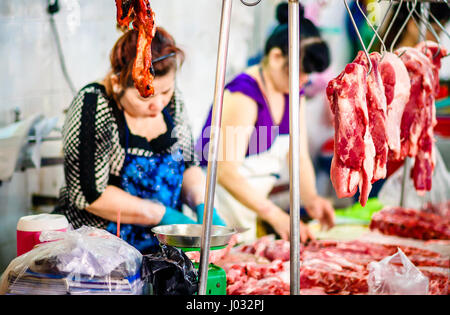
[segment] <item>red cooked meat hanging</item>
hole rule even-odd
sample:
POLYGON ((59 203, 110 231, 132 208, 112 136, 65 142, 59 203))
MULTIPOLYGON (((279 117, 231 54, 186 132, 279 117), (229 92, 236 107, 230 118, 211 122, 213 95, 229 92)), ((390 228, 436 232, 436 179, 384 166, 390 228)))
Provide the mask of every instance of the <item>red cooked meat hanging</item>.
POLYGON ((156 31, 154 20, 154 13, 151 8, 148 0, 115 0, 117 9, 117 21, 120 26, 128 29, 132 21, 133 25, 133 28, 138 30, 138 38, 136 56, 133 66, 132 75, 135 85, 142 97, 147 97, 154 94, 153 81, 154 77, 150 70, 152 63, 151 43, 156 31))

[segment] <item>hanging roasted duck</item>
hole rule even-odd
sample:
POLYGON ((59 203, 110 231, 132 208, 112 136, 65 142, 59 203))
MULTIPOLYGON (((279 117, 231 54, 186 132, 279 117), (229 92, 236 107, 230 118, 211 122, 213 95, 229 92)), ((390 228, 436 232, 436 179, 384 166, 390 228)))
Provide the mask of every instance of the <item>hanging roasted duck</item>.
POLYGON ((138 38, 136 56, 133 66, 132 77, 136 87, 142 97, 147 97, 154 94, 154 90, 153 85, 154 73, 152 73, 152 60, 151 45, 156 29, 154 21, 154 13, 150 6, 149 0, 115 0, 117 9, 117 22, 122 28, 129 29, 132 22, 132 28, 138 30, 138 38))

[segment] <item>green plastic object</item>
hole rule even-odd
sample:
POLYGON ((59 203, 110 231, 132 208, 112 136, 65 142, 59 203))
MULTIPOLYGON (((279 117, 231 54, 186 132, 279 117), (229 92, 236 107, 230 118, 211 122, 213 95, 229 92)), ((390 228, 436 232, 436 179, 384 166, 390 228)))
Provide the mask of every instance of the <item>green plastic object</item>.
POLYGON ((335 212, 336 216, 341 217, 354 219, 364 221, 369 223, 374 213, 379 211, 383 208, 383 204, 376 198, 370 198, 367 202, 365 207, 362 207, 359 202, 356 203, 350 207, 343 209, 336 209, 335 212))

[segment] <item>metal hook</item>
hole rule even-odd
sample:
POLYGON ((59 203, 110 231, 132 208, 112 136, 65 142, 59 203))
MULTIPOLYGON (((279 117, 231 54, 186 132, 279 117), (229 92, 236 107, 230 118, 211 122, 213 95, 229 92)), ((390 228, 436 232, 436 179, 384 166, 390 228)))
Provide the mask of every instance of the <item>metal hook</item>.
MULTIPOLYGON (((382 59, 384 57, 384 53, 387 51, 384 40, 380 38, 379 34, 377 31, 376 34, 374 34, 368 46, 368 51, 370 51, 371 47, 374 42, 375 38, 379 38, 385 50, 382 54, 383 55, 382 59)), ((386 20, 386 19, 393 4, 393 0, 390 0, 390 3, 388 9, 387 9, 385 14, 377 30, 382 28, 383 25, 386 20)), ((380 2, 380 0, 377 1, 380 2)))
MULTIPOLYGON (((450 35, 446 29, 445 28, 433 14, 429 10, 429 15, 440 28, 443 33, 450 39, 450 35)), ((448 54, 442 57, 443 58, 450 56, 450 51, 448 54)), ((450 7, 449 3, 446 1, 445 1, 449 7, 450 7)))
MULTIPOLYGON (((412 19, 416 26, 418 30, 420 36, 421 36, 420 38, 426 39, 426 33, 424 33, 424 31, 414 15, 413 14, 412 19)), ((425 53, 427 52, 428 48, 427 42, 425 41, 425 53)), ((408 4, 407 7, 407 8, 410 12, 411 10, 411 9, 408 4)))
MULTIPOLYGON (((393 48, 403 30, 406 26, 411 17, 412 16, 415 9, 417 5, 417 0, 415 0, 413 8, 412 12, 411 10, 410 12, 405 20, 405 21, 396 35, 394 39, 391 44, 390 51, 393 52, 393 48)), ((400 56, 406 51, 406 49, 402 54, 398 56, 400 56)), ((407 6, 408 8, 408 3, 407 6)))
POLYGON ((369 63, 369 69, 367 73, 367 77, 371 72, 373 67, 372 64, 369 54, 365 46, 362 38, 352 14, 347 2, 347 0, 343 0, 347 11, 348 11, 349 15, 355 30, 362 46, 365 54, 369 63))
POLYGON ((241 4, 242 3, 247 6, 255 6, 261 2, 261 0, 257 0, 254 2, 248 2, 244 0, 241 0, 241 4))
MULTIPOLYGON (((378 37, 381 42, 383 47, 385 52, 386 50, 385 44, 381 38, 378 33, 370 22, 370 21, 365 14, 362 9, 359 3, 359 0, 357 0, 356 3, 361 13, 364 17, 366 21, 369 26, 373 31, 375 33, 374 36, 378 37)), ((367 50, 370 51, 370 47, 368 47, 367 50)), ((392 0, 391 0, 391 4, 392 4, 392 0)), ((371 42, 372 44, 372 41, 371 42)))
MULTIPOLYGON (((436 41, 438 44, 438 49, 434 55, 433 58, 435 58, 440 55, 439 54, 441 51, 441 40, 439 37, 439 36, 434 29, 433 25, 431 25, 430 21, 425 19, 423 16, 420 16, 420 20, 425 23, 425 25, 434 37, 435 39, 436 37, 436 41)), ((431 13, 429 9, 428 11, 428 15, 431 15, 431 13)), ((440 24, 439 22, 438 24, 440 24)), ((417 12, 416 13, 417 15, 417 12)))

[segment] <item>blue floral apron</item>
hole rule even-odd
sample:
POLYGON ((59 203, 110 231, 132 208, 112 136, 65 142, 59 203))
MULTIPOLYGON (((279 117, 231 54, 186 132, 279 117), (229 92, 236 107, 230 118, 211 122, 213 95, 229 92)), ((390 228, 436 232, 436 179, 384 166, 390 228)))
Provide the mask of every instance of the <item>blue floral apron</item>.
MULTIPOLYGON (((173 153, 156 153, 149 157, 145 157, 128 153, 129 139, 130 132, 128 127, 125 122, 126 131, 125 140, 125 146, 126 154, 124 164, 122 171, 121 182, 122 189, 134 196, 150 200, 181 211, 181 201, 180 197, 183 175, 185 168, 183 157, 180 149, 173 153)), ((156 251, 159 245, 157 238, 152 235, 151 228, 154 226, 145 226, 130 224, 120 224, 120 237, 143 253, 145 254, 156 251)), ((116 235, 117 233, 117 222, 110 222, 107 227, 108 231, 116 235)))

